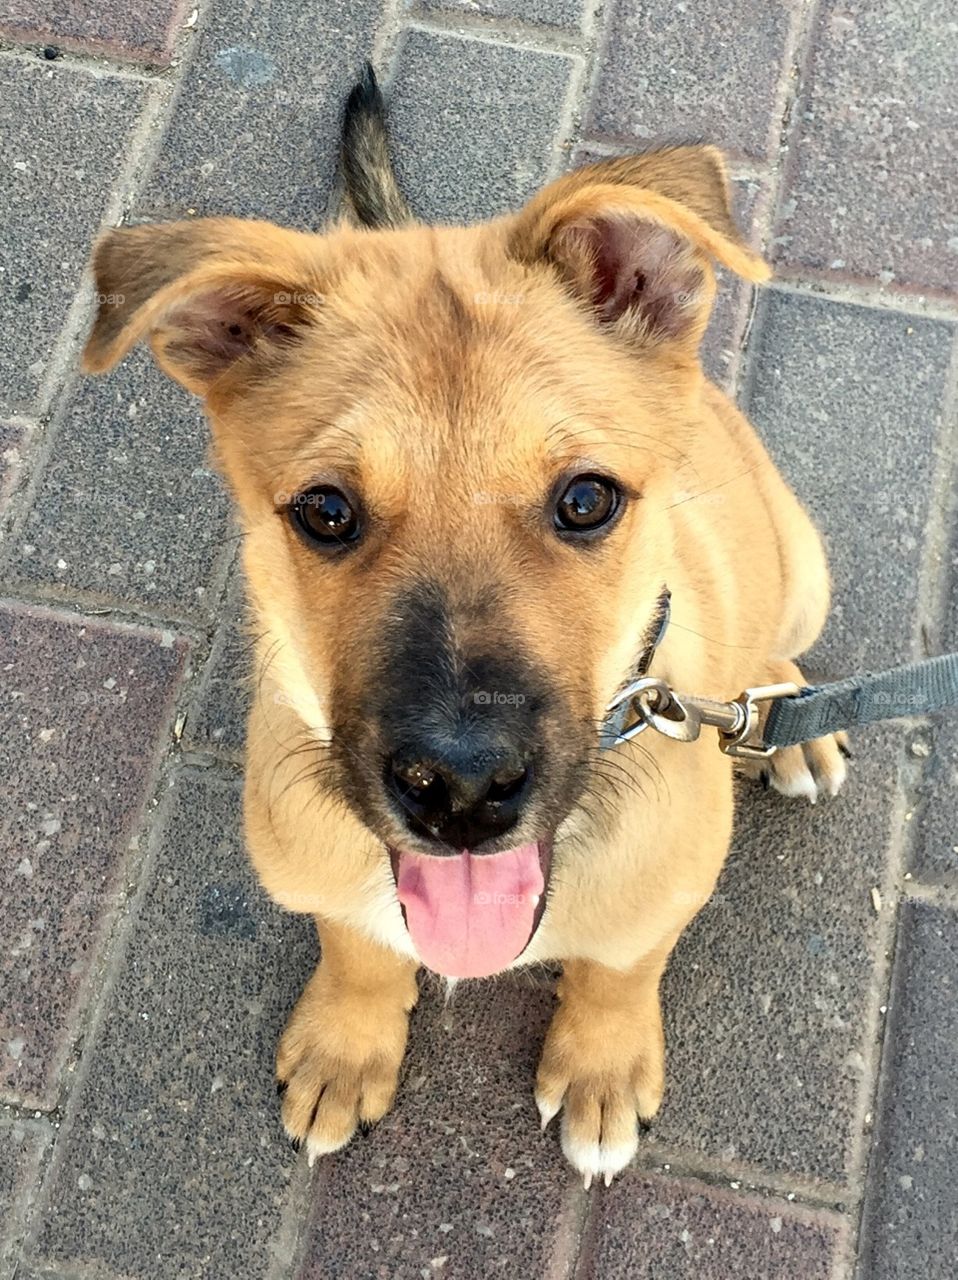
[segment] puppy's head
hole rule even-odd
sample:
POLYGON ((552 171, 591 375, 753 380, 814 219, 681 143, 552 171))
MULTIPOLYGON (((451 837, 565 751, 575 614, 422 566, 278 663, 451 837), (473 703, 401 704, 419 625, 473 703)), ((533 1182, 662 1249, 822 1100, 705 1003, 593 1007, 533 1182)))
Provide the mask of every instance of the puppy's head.
POLYGON ((220 464, 233 489, 246 533, 245 566, 270 653, 269 675, 316 739, 327 744, 334 787, 390 852, 410 930, 423 959, 439 970, 464 976, 504 968, 525 946, 541 911, 553 834, 584 797, 604 706, 645 648, 672 557, 668 496, 701 391, 697 349, 712 305, 715 261, 755 281, 768 274, 733 228, 721 158, 710 148, 682 148, 583 169, 551 185, 517 214, 474 228, 337 229, 315 236, 227 218, 108 232, 94 255, 100 311, 85 354, 89 370, 109 369, 137 340, 147 339, 165 372, 204 399, 220 464))

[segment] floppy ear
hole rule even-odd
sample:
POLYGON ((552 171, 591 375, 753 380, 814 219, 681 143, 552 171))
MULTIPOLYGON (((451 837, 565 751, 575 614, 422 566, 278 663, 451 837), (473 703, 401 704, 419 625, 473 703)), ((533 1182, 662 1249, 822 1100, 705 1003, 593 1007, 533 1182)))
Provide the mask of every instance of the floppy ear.
POLYGON ((113 367, 139 340, 148 340, 161 369, 194 393, 205 396, 217 378, 244 356, 293 341, 322 304, 315 237, 278 228, 269 223, 218 218, 111 230, 98 241, 92 260, 99 309, 82 358, 86 371, 103 372, 113 367))
POLYGON ((743 242, 730 211, 728 182, 721 154, 715 148, 689 146, 607 161, 572 172, 544 189, 514 218, 509 238, 509 255, 528 265, 544 264, 557 272, 575 297, 591 309, 597 321, 628 341, 650 343, 672 342, 693 354, 704 332, 714 295, 714 263, 719 263, 752 282, 762 282, 771 276, 767 265, 743 242))

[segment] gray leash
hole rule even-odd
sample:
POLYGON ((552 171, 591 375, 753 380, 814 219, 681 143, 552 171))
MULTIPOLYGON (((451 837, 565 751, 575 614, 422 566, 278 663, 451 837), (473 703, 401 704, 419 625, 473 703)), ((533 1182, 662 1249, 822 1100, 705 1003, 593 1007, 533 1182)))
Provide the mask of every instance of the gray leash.
POLYGON ((923 715, 958 704, 958 654, 948 654, 883 672, 801 689, 797 695, 774 700, 762 735, 765 746, 785 747, 858 726, 905 716, 923 715))
POLYGON ((929 713, 958 705, 958 654, 948 654, 887 671, 804 688, 790 683, 747 689, 737 698, 727 702, 674 692, 663 680, 652 677, 637 679, 620 692, 610 705, 599 743, 605 749, 630 739, 650 727, 678 741, 695 741, 705 724, 718 729, 720 747, 726 754, 743 757, 767 757, 777 749, 874 722, 929 713), (760 707, 764 703, 771 704, 764 728, 760 731, 760 707))

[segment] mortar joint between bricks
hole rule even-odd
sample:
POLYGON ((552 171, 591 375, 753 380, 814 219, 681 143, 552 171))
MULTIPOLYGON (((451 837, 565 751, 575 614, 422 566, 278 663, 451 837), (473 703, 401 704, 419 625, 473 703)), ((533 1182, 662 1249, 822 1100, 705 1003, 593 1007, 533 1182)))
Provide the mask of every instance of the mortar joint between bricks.
POLYGON ((515 19, 490 17, 453 12, 426 10, 412 10, 403 24, 404 29, 419 31, 435 36, 444 36, 493 45, 501 45, 548 54, 575 54, 583 56, 585 39, 582 33, 566 32, 558 28, 528 23, 515 19))

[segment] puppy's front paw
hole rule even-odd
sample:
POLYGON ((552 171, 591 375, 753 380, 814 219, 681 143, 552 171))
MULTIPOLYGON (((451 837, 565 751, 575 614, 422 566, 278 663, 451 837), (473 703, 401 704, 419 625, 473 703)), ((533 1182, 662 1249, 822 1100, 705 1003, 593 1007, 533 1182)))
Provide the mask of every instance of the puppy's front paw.
POLYGON ((786 796, 806 799, 813 804, 822 796, 836 796, 847 779, 847 760, 851 758, 846 734, 838 733, 793 746, 779 749, 767 759, 747 762, 744 771, 786 796))
POLYGON ((322 963, 305 989, 289 1021, 278 1048, 276 1068, 279 1088, 283 1095, 282 1116, 287 1135, 298 1144, 305 1139, 310 1165, 316 1157, 339 1149, 347 1143, 359 1125, 371 1124, 382 1118, 392 1105, 407 1039, 409 1010, 416 999, 414 994, 401 1002, 390 996, 345 990, 324 978, 322 963))
MULTIPOLYGON (((814 804, 821 796, 836 796, 846 781, 848 771, 846 762, 851 758, 847 735, 840 732, 775 751, 773 755, 764 759, 740 759, 737 763, 743 773, 757 779, 788 797, 805 799, 814 804)), ((778 661, 770 666, 764 677, 766 684, 793 683, 801 687, 808 683, 799 667, 794 662, 778 661)), ((763 722, 769 711, 767 705, 763 710, 763 722)))
POLYGON ((587 1190, 600 1175, 607 1185, 634 1157, 638 1144, 637 1124, 650 1122, 660 1108, 664 1087, 664 1045, 658 1008, 636 1024, 598 1013, 592 1019, 572 1007, 561 1006, 554 1017, 543 1051, 536 1082, 536 1100, 544 1129, 561 1109, 561 1142, 564 1155, 582 1176, 587 1190))

